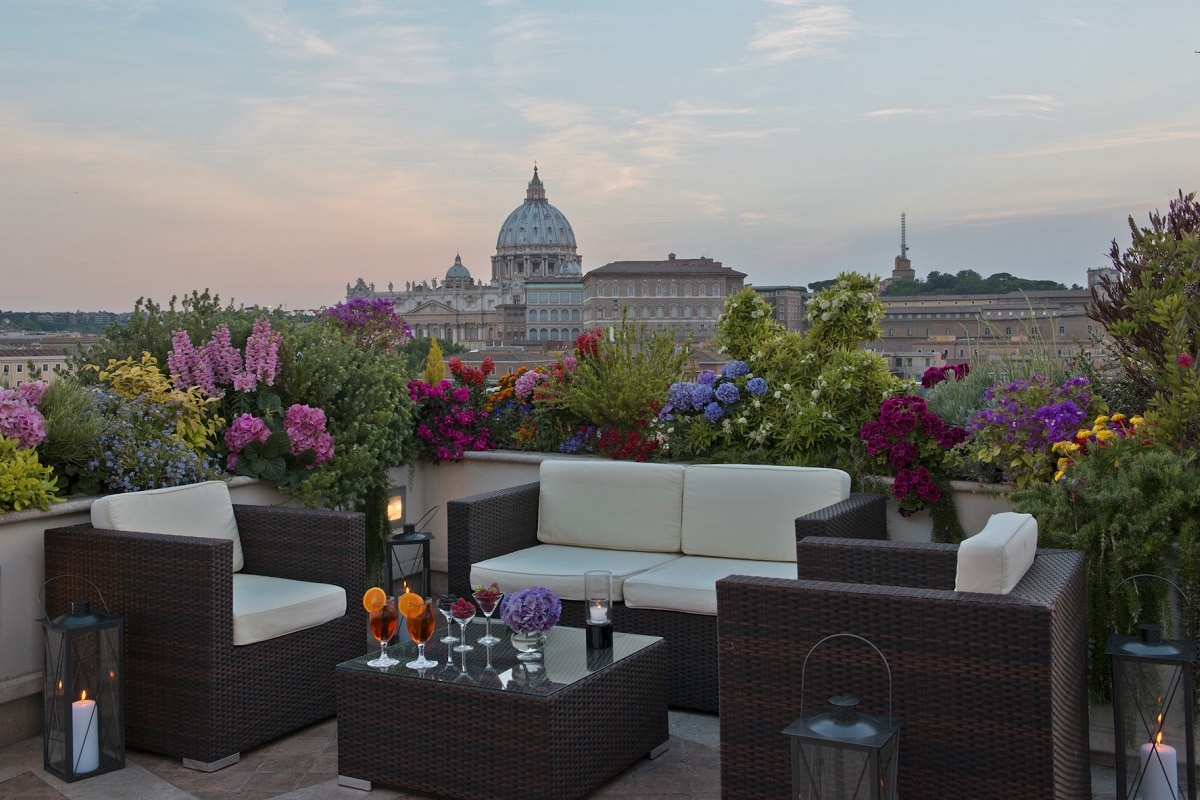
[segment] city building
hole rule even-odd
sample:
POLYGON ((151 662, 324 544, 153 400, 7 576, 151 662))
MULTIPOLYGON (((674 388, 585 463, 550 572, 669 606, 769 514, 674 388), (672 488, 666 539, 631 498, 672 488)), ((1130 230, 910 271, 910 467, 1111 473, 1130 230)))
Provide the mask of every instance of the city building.
POLYGON ((727 297, 743 288, 745 275, 707 257, 678 259, 672 252, 666 260, 613 262, 589 271, 583 278, 584 318, 593 326, 613 325, 624 317, 645 325, 652 331, 674 330, 677 342, 691 337, 697 344, 713 338, 716 321, 727 297))
POLYGON ((52 382, 60 374, 67 371, 69 359, 82 348, 99 341, 99 337, 62 334, 44 334, 0 333, 0 387, 12 389, 36 379, 42 379, 52 382))

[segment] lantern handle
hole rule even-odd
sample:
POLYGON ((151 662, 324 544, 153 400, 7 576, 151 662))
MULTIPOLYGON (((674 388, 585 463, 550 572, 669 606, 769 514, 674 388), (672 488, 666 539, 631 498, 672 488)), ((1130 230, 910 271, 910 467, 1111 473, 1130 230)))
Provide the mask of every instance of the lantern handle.
POLYGON ((814 651, 829 640, 842 637, 856 639, 870 646, 879 656, 882 661, 887 674, 888 686, 888 712, 889 722, 893 721, 893 695, 892 674, 889 663, 878 647, 864 637, 850 633, 838 633, 826 636, 813 645, 807 653, 802 666, 800 693, 800 712, 803 717, 806 672, 808 661, 814 651))
POLYGON ((81 576, 69 574, 64 574, 52 577, 43 582, 39 590, 39 601, 42 607, 45 621, 48 625, 51 621, 45 603, 45 592, 46 586, 52 582, 61 578, 74 578, 83 581, 91 586, 95 592, 104 608, 105 613, 111 615, 108 605, 96 584, 90 580, 81 576))
POLYGON ((1115 623, 1116 597, 1117 593, 1124 584, 1139 578, 1152 578, 1168 584, 1184 602, 1189 610, 1191 605, 1190 598, 1181 590, 1177 584, 1165 577, 1148 573, 1139 573, 1128 577, 1122 580, 1114 587, 1110 597, 1109 607, 1110 611, 1108 628, 1111 635, 1116 629, 1115 623))

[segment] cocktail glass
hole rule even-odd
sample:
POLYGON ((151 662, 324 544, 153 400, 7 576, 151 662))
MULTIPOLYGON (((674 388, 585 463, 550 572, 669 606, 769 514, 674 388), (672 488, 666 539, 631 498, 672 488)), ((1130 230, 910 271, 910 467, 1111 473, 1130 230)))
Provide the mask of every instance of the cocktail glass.
POLYGON ((376 611, 370 612, 369 619, 371 634, 380 642, 380 656, 368 662, 368 666, 380 668, 387 668, 400 663, 397 659, 391 658, 387 653, 387 644, 395 635, 398 624, 398 617, 395 596, 387 598, 382 608, 376 611))
POLYGON ((467 640, 466 631, 467 627, 476 615, 474 606, 467 604, 469 607, 469 612, 465 610, 457 610, 454 617, 456 622, 459 624, 461 633, 461 643, 455 646, 453 651, 463 653, 475 649, 467 640))
POLYGON ((409 668, 419 670, 427 669, 437 665, 437 661, 426 658, 424 649, 426 644, 433 635, 435 628, 434 604, 431 598, 424 598, 424 611, 420 614, 406 617, 407 629, 412 640, 418 645, 418 658, 405 664, 409 668))
POLYGON ((446 635, 439 640, 448 645, 459 641, 458 637, 453 635, 453 624, 452 626, 453 614, 451 608, 458 598, 455 595, 447 594, 438 597, 436 605, 438 610, 446 618, 446 635))
POLYGON ((500 638, 490 634, 490 619, 504 597, 504 592, 495 593, 486 591, 481 592, 477 591, 472 595, 485 617, 485 636, 481 637, 478 642, 485 645, 494 645, 500 642, 500 638))

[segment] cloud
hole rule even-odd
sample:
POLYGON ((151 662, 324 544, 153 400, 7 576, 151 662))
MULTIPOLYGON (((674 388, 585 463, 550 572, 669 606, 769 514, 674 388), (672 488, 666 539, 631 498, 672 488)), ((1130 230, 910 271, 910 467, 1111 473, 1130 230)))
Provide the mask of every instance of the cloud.
POLYGON ((812 2, 808 0, 769 0, 778 9, 756 25, 756 32, 748 47, 761 52, 768 63, 781 63, 798 59, 831 55, 837 52, 838 46, 856 33, 857 24, 852 13, 845 4, 834 2, 812 2))
POLYGON ((284 14, 246 13, 244 17, 249 26, 258 33, 268 42, 293 54, 306 57, 335 55, 338 51, 334 46, 312 31, 301 27, 294 18, 284 14))
POLYGON ((937 113, 934 109, 902 108, 887 108, 874 110, 867 112, 865 116, 869 118, 897 116, 928 116, 937 113))
POLYGON ((989 103, 987 107, 970 112, 970 116, 981 117, 1027 117, 1046 118, 1052 113, 1058 110, 1060 104, 1055 96, 1040 94, 991 95, 987 99, 989 103))

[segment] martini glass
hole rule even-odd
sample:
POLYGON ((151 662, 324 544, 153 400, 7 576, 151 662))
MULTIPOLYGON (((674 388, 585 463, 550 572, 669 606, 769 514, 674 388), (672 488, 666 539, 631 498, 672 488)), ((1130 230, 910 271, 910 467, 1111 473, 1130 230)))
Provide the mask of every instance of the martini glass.
POLYGON ((459 624, 461 633, 461 643, 452 649, 456 652, 464 653, 474 649, 473 645, 468 643, 466 633, 467 627, 476 615, 474 605, 464 604, 469 606, 469 611, 459 609, 455 614, 455 621, 459 624))
POLYGON ((472 594, 485 618, 485 636, 478 639, 479 643, 490 646, 499 643, 501 639, 490 634, 490 620, 504 596, 503 592, 495 593, 486 591, 482 592, 477 591, 472 594))
POLYGON ((447 594, 440 596, 437 600, 437 608, 446 619, 446 635, 439 640, 443 643, 449 645, 459 641, 457 637, 453 635, 453 625, 451 624, 453 619, 452 607, 454 603, 458 598, 454 595, 447 594))

